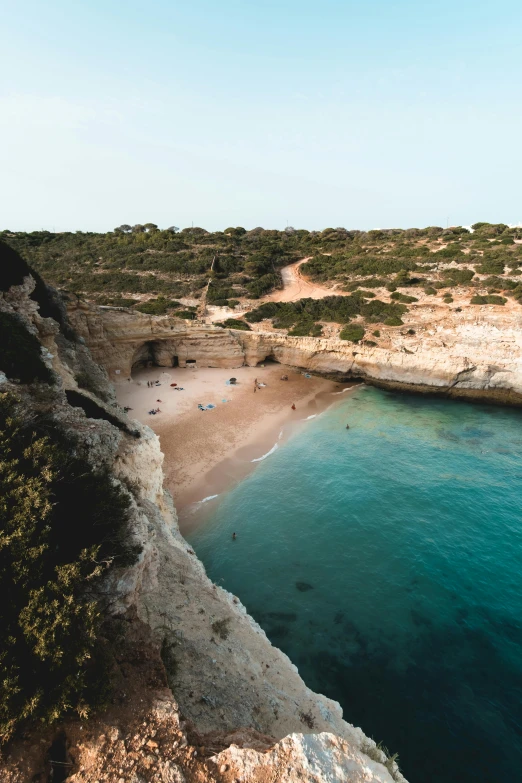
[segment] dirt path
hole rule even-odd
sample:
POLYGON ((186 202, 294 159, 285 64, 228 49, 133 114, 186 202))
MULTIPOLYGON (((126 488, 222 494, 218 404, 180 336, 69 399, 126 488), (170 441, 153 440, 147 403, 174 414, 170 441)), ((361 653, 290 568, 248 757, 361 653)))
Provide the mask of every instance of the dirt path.
POLYGON ((299 269, 301 265, 308 261, 312 257, 307 257, 296 262, 281 269, 281 273, 283 280, 284 288, 273 292, 265 297, 262 301, 287 302, 297 301, 302 298, 309 298, 318 299, 335 294, 336 295, 345 295, 345 292, 340 291, 317 284, 309 282, 306 278, 301 275, 299 269))

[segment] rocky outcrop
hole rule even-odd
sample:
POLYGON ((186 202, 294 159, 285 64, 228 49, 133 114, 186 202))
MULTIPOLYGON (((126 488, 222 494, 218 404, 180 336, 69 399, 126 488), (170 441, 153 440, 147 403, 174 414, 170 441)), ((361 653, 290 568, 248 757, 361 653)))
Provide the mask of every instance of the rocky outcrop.
MULTIPOLYGON (((153 342, 154 358, 166 361, 174 346, 180 364, 192 356, 208 366, 232 366, 265 358, 266 352, 295 350, 291 346, 264 341, 261 335, 243 343, 246 336, 219 329, 192 327, 177 321, 100 312, 81 306, 72 309, 72 319, 82 335, 71 339, 54 319, 42 316, 30 296, 35 282, 29 277, 0 295, 0 310, 17 313, 41 342, 43 359, 57 376, 52 386, 24 386, 2 376, 2 388, 14 390, 28 419, 37 411, 75 433, 79 449, 94 466, 106 465, 130 499, 130 537, 143 548, 135 565, 109 573, 104 586, 110 613, 127 619, 131 628, 145 628, 144 640, 122 652, 122 683, 105 723, 87 722, 66 722, 62 728, 68 738, 69 766, 73 781, 132 781, 235 780, 229 771, 236 768, 242 780, 265 780, 268 766, 274 779, 290 780, 282 765, 296 766, 301 780, 391 781, 386 757, 363 732, 344 721, 339 704, 308 689, 288 657, 271 645, 264 632, 247 613, 238 598, 210 582, 195 554, 179 533, 173 501, 163 487, 162 456, 157 436, 147 427, 130 421, 116 403, 106 372, 94 363, 84 341, 113 377, 128 372, 136 356, 143 362, 143 344, 153 342), (219 733, 222 753, 224 736, 244 727, 250 750, 231 748, 227 757, 217 754, 199 769, 192 757, 198 752, 175 754, 155 738, 163 721, 169 725, 181 749, 188 745, 179 717, 180 710, 205 746, 204 736, 219 733), (257 732, 265 736, 264 755, 259 753, 257 732), (313 742, 304 735, 318 734, 313 742)), ((2 769, 3 779, 17 783, 36 778, 50 732, 28 737, 2 769)), ((404 780, 398 771, 391 767, 394 780, 404 780)))
POLYGON ((396 764, 392 761, 387 762, 389 769, 384 769, 377 756, 375 761, 356 750, 353 746, 338 737, 325 733, 318 734, 293 734, 285 738, 268 751, 242 748, 233 744, 227 749, 212 759, 227 776, 225 779, 232 782, 238 779, 247 783, 265 783, 274 769, 278 770, 277 783, 297 783, 302 780, 311 783, 389 783, 394 779, 391 774, 396 774, 396 764))
POLYGON ((432 392, 454 397, 480 398, 518 405, 522 404, 522 316, 513 311, 499 312, 500 308, 481 308, 460 313, 452 311, 451 320, 417 324, 413 330, 381 327, 377 345, 357 344, 338 339, 292 337, 276 332, 249 332, 230 330, 168 317, 156 317, 92 307, 77 302, 70 309, 70 317, 97 360, 105 366, 112 380, 128 377, 136 363, 149 360, 161 366, 185 366, 188 360, 205 367, 238 367, 244 364, 253 366, 269 358, 288 365, 339 378, 360 378, 377 385, 417 392, 432 392))

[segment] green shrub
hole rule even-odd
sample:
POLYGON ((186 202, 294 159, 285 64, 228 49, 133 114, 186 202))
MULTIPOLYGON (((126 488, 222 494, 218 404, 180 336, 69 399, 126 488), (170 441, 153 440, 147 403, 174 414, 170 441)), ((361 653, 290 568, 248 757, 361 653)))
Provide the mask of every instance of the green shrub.
POLYGON ((503 305, 507 302, 507 299, 501 296, 491 294, 485 296, 475 295, 471 298, 470 303, 480 305, 484 304, 503 305))
POLYGON ((21 317, 13 313, 0 312, 0 371, 4 372, 9 379, 18 379, 23 383, 30 383, 34 381, 53 382, 53 374, 47 367, 42 358, 41 345, 37 338, 28 331, 21 317))
POLYGON ((452 296, 448 294, 446 294, 443 299, 444 303, 448 304, 453 302, 454 301, 452 296))
POLYGON ((322 325, 313 322, 313 320, 306 318, 302 318, 304 319, 298 320, 294 327, 287 333, 291 336, 308 336, 319 337, 322 333, 322 325))
POLYGON ((387 326, 400 326, 404 323, 400 317, 394 316, 392 316, 387 318, 383 323, 387 326))
POLYGON ((372 335, 378 338, 380 337, 380 331, 378 330, 374 330, 372 333, 372 335))
POLYGON ((360 341, 364 336, 364 327, 359 324, 348 324, 340 331, 340 339, 347 340, 356 343, 360 341))
POLYGON ((364 340, 363 339, 362 344, 369 347, 373 347, 377 346, 377 343, 375 341, 369 340, 364 340))
POLYGON ((472 270, 464 269, 455 269, 451 268, 443 271, 444 276, 454 284, 465 284, 470 282, 474 276, 474 272, 472 270))
POLYGON ((416 297, 402 294, 398 292, 391 293, 391 299, 403 303, 409 303, 416 302, 419 300, 416 297))
POLYGON ((107 672, 103 670, 104 646, 101 636, 102 610, 95 595, 101 577, 108 569, 133 563, 140 549, 128 542, 128 496, 103 469, 96 471, 78 454, 77 444, 48 421, 27 426, 16 416, 16 401, 7 394, 0 394, 0 592, 0 625, 3 635, 3 647, 0 659, 0 740, 7 741, 25 719, 58 720, 71 710, 83 717, 98 703, 106 688, 107 672))
POLYGON ((179 310, 174 313, 175 317, 187 320, 193 320, 196 318, 196 314, 194 311, 188 310, 179 310))
POLYGON ((136 306, 135 309, 142 313, 154 315, 164 315, 170 309, 175 309, 181 307, 180 301, 172 300, 168 300, 162 297, 158 297, 156 300, 152 299, 146 302, 144 302, 136 306))
POLYGON ((240 330, 251 331, 251 327, 245 321, 240 319, 229 318, 222 322, 216 322, 215 325, 219 327, 226 328, 236 329, 240 330))
POLYGON ((484 258, 482 262, 479 265, 475 266, 475 271, 480 274, 499 275, 504 273, 504 261, 500 259, 492 258, 484 258))
POLYGON ((434 296, 437 294, 437 290, 435 288, 431 287, 427 287, 425 288, 424 289, 424 293, 429 296, 434 296))

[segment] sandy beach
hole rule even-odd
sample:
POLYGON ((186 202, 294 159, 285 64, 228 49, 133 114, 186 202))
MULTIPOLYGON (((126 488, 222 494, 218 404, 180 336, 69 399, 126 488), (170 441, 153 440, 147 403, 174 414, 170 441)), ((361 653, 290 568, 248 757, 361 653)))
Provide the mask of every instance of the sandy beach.
POLYGON ((116 388, 119 404, 130 407, 129 415, 152 428, 158 434, 165 459, 164 469, 167 487, 173 495, 180 518, 180 526, 186 530, 194 508, 204 500, 217 495, 239 481, 273 450, 280 447, 296 427, 305 426, 308 419, 316 415, 337 399, 336 394, 348 387, 319 377, 308 377, 297 371, 279 364, 268 363, 263 367, 243 367, 236 369, 151 368, 136 371, 131 382, 117 384, 116 388), (216 406, 201 412, 197 404, 216 406), (237 385, 226 384, 231 377, 237 378, 237 385), (146 382, 159 381, 161 385, 148 387, 146 382), (264 385, 254 393, 254 381, 264 385), (160 408, 160 413, 150 415, 149 410, 160 408), (288 381, 280 380, 286 373, 288 381))

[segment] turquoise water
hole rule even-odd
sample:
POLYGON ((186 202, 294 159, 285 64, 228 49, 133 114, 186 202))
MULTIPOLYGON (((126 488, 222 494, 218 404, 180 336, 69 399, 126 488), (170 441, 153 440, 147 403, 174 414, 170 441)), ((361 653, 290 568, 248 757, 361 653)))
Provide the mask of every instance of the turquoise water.
POLYGON ((522 411, 400 395, 362 387, 314 420, 256 468, 254 473, 217 501, 210 519, 190 537, 211 578, 238 595, 275 644, 290 656, 308 685, 341 702, 346 718, 398 754, 401 768, 412 783, 506 783, 522 779, 522 411))

